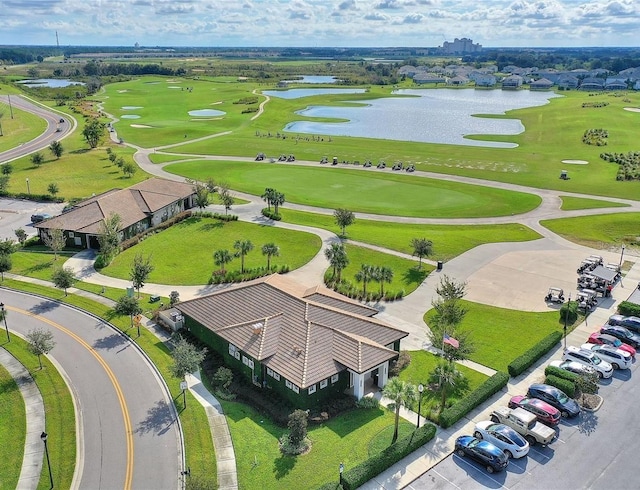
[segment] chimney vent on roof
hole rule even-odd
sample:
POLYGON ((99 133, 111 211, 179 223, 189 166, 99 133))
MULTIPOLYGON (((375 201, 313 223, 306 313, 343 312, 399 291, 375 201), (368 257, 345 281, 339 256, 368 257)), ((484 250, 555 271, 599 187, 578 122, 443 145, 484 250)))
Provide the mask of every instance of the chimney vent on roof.
POLYGON ((262 322, 258 322, 258 323, 253 324, 253 334, 256 335, 260 335, 262 332, 264 326, 262 322))

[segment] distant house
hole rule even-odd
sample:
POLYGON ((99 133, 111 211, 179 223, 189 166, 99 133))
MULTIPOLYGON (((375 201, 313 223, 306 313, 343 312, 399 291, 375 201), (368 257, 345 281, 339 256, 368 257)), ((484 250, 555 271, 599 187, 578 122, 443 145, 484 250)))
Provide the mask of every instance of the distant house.
POLYGON ((465 77, 461 76, 454 76, 456 77, 449 78, 447 81, 447 85, 458 86, 463 85, 467 85, 465 84, 469 83, 469 79, 465 77))
POLYGON ((398 76, 405 76, 411 78, 412 78, 418 73, 422 71, 422 69, 416 67, 411 65, 405 65, 401 67, 400 67, 397 72, 398 76))
POLYGON ((502 89, 519 89, 522 85, 524 80, 522 76, 518 75, 510 75, 502 80, 502 89))
POLYGON ((414 76, 413 79, 414 83, 420 84, 433 83, 437 84, 438 83, 446 83, 446 78, 442 75, 434 73, 421 73, 414 76))
POLYGON ((576 89, 579 85, 579 79, 575 76, 567 74, 563 74, 558 78, 557 83, 558 87, 564 89, 576 89))
POLYGON ((584 79, 583 79, 580 85, 581 90, 604 90, 604 79, 600 78, 589 77, 584 79))
POLYGON ((389 363, 398 357, 400 340, 409 334, 373 317, 378 311, 323 287, 307 288, 284 276, 275 274, 203 297, 179 303, 176 307, 183 316, 185 328, 201 341, 221 355, 228 366, 239 372, 258 387, 270 390, 299 408, 313 407, 324 399, 345 392, 359 399, 364 396, 366 388, 375 385, 382 388, 388 381, 389 363))
POLYGON ((547 90, 551 89, 554 85, 555 84, 551 81, 545 78, 543 78, 533 81, 529 84, 531 90, 547 90))
POLYGON ((610 77, 605 80, 604 88, 607 90, 627 90, 628 88, 627 79, 619 77, 610 77))
POLYGON ((287 88, 289 87, 289 83, 290 82, 282 80, 284 81, 279 81, 277 84, 277 88, 287 88))
POLYGON ((497 77, 491 74, 485 74, 479 73, 474 76, 474 80, 477 87, 494 87, 497 82, 497 77))
POLYGON ((34 225, 41 236, 46 231, 53 229, 62 229, 68 246, 99 249, 98 238, 102 231, 102 225, 111 214, 117 214, 121 219, 119 234, 122 240, 129 238, 172 217, 181 212, 194 206, 195 202, 195 191, 191 184, 156 178, 151 178, 125 189, 114 189, 90 198, 78 203, 71 209, 58 216, 34 225))

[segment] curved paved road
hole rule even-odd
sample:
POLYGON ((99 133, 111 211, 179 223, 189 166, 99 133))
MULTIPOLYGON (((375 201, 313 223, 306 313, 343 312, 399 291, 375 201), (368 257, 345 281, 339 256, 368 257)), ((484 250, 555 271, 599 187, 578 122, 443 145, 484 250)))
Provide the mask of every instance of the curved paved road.
MULTIPOLYGON (((10 150, 0 153, 0 164, 6 163, 30 154, 47 147, 53 140, 61 140, 68 136, 77 126, 75 119, 62 112, 57 112, 41 105, 22 96, 12 96, 11 101, 12 107, 35 114, 43 119, 47 122, 47 127, 44 132, 32 140, 24 143, 10 150), (64 119, 64 123, 59 123, 60 119, 64 119), (61 131, 55 131, 59 127, 61 131)), ((0 100, 8 105, 8 96, 0 96, 0 100)))
POLYGON ((96 489, 131 488, 179 489, 182 455, 180 429, 176 413, 165 385, 149 362, 128 339, 102 321, 85 313, 50 300, 4 289, 2 298, 9 311, 9 328, 24 335, 35 328, 43 328, 53 333, 56 345, 49 355, 57 361, 69 378, 77 408, 78 425, 80 432, 78 449, 80 461, 75 480, 77 487, 96 489))

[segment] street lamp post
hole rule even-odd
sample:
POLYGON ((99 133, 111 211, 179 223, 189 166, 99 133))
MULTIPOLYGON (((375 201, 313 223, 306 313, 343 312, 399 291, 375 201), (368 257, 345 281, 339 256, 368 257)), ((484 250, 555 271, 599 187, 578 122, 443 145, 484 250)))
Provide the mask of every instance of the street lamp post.
POLYGON ((565 308, 564 323, 564 350, 568 349, 567 348, 567 319, 568 317, 571 300, 571 293, 569 293, 569 295, 566 310, 565 308))
POLYGON ((422 394, 424 390, 424 386, 421 384, 419 384, 418 387, 419 398, 418 411, 417 424, 416 428, 420 428, 420 424, 421 406, 422 394))
POLYGON ((26 182, 28 194, 30 197, 30 187, 29 178, 26 178, 26 182))
POLYGON ((623 287, 622 282, 622 266, 625 249, 625 245, 623 244, 621 248, 621 254, 620 258, 619 267, 618 273, 620 274, 620 281, 621 287, 623 287))
POLYGON ((339 482, 341 486, 342 484, 342 477, 344 469, 344 464, 341 462, 339 466, 339 482))
POLYGON ((47 433, 43 431, 40 437, 44 444, 47 463, 50 481, 50 488, 53 489, 54 485, 50 463, 48 448, 47 443, 48 434, 47 433))
POLYGON ((9 343, 11 340, 10 335, 6 319, 6 312, 4 303, 0 302, 0 310, 5 327, 6 330, 7 340, 9 343))

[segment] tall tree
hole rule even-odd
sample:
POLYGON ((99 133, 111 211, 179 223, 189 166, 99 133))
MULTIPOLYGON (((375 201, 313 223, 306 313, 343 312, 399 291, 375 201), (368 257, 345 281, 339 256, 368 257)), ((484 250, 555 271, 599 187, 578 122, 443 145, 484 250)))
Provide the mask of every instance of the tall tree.
POLYGON ((24 244, 27 239, 27 234, 24 229, 20 228, 19 228, 15 230, 15 234, 17 238, 20 245, 24 245, 24 244))
POLYGON ((2 174, 5 175, 10 175, 13 171, 13 165, 12 167, 11 163, 8 162, 3 164, 2 165, 2 174))
POLYGON ((141 314, 143 310, 139 303, 138 299, 131 297, 127 295, 122 295, 117 301, 114 307, 114 312, 118 315, 123 316, 130 315, 130 324, 132 328, 134 324, 133 319, 135 315, 141 314))
POLYGON ((336 224, 341 228, 341 234, 343 237, 346 236, 346 227, 352 225, 355 221, 355 217, 354 213, 346 209, 339 208, 334 211, 334 216, 336 224))
POLYGON ((82 134, 85 139, 91 148, 96 148, 99 144, 104 134, 105 125, 96 118, 91 118, 85 125, 82 134))
POLYGON ((235 201, 235 199, 231 194, 229 189, 226 185, 220 184, 219 189, 219 193, 221 202, 225 209, 225 216, 233 205, 235 201))
POLYGON ((374 277, 374 267, 370 265, 366 264, 361 264, 361 268, 355 275, 356 281, 363 283, 363 294, 366 300, 367 292, 367 285, 374 277))
POLYGON ((285 200, 285 196, 284 194, 276 191, 273 197, 272 203, 274 206, 274 210, 275 214, 278 214, 280 205, 284 204, 285 200))
POLYGON ((59 229, 51 229, 47 230, 44 230, 42 236, 42 240, 45 246, 51 249, 54 253, 54 261, 58 260, 57 259, 57 254, 66 246, 66 241, 63 230, 59 229))
POLYGON ((221 249, 223 250, 218 250, 213 253, 214 263, 220 267, 220 272, 224 271, 225 265, 233 260, 232 254, 226 249, 221 249))
POLYGON ((333 242, 325 251, 325 255, 333 269, 332 279, 339 283, 341 276, 341 272, 349 263, 346 250, 344 244, 333 242))
POLYGON ((465 296, 467 284, 466 282, 458 282, 448 276, 445 273, 441 278, 439 284, 436 288, 436 292, 444 301, 453 300, 460 300, 465 296))
POLYGON ((269 212, 271 209, 271 205, 273 201, 276 191, 275 189, 271 188, 265 188, 265 190, 261 197, 264 201, 266 201, 268 208, 269 212))
POLYGON ((193 187, 195 194, 195 203, 198 208, 203 209, 207 207, 210 204, 209 197, 210 192, 208 186, 202 184, 198 182, 194 182, 194 187, 193 187))
POLYGON ((384 266, 376 267, 374 273, 374 279, 380 283, 380 293, 384 298, 384 283, 392 283, 394 275, 393 271, 390 267, 384 266))
POLYGON ((100 252, 103 258, 104 265, 108 265, 119 250, 120 240, 120 235, 121 217, 116 213, 112 213, 100 223, 100 232, 98 236, 98 241, 100 248, 100 252))
POLYGON ((136 173, 138 168, 136 164, 131 162, 125 162, 122 167, 122 171, 125 176, 125 177, 130 178, 136 173))
POLYGON ((413 256, 419 257, 419 270, 422 266, 422 259, 431 255, 433 248, 433 242, 424 238, 415 238, 411 240, 411 245, 413 249, 413 256))
POLYGON ((44 157, 41 152, 36 152, 31 155, 31 162, 37 167, 39 167, 43 162, 44 164, 44 157))
POLYGON ((175 340, 173 349, 171 353, 173 360, 173 364, 170 369, 173 376, 180 379, 184 379, 187 374, 197 371, 199 367, 206 355, 206 349, 199 349, 181 336, 177 334, 177 339, 175 340))
POLYGON ((393 437, 391 443, 395 443, 398 437, 399 416, 401 407, 412 404, 416 397, 416 393, 417 391, 415 385, 406 382, 401 380, 397 377, 392 377, 383 388, 383 396, 392 400, 392 403, 388 405, 388 408, 395 410, 395 424, 393 437))
POLYGON ((50 152, 58 159, 63 155, 64 149, 60 141, 55 140, 50 144, 49 148, 50 152))
POLYGON ((10 255, 8 254, 0 253, 0 272, 2 280, 3 282, 4 280, 4 273, 10 271, 12 267, 12 260, 10 255))
POLYGON ((54 284, 57 288, 63 289, 66 297, 67 295, 67 289, 72 286, 76 279, 73 270, 69 268, 64 267, 60 267, 55 270, 52 275, 52 280, 54 284))
POLYGON ((253 250, 254 246, 250 240, 237 240, 234 244, 234 248, 236 251, 235 256, 241 258, 241 273, 245 273, 244 265, 244 261, 245 257, 249 252, 253 250))
POLYGON ((48 186, 48 191, 51 195, 55 197, 58 194, 59 190, 57 183, 50 183, 48 186))
POLYGON ((51 331, 46 331, 40 328, 36 328, 28 332, 26 337, 28 344, 28 349, 30 352, 38 357, 39 365, 40 369, 42 369, 41 355, 49 353, 55 346, 55 342, 51 331))
POLYGON ((135 255, 130 274, 131 279, 134 287, 137 291, 137 297, 140 298, 140 289, 143 287, 154 267, 151 263, 151 256, 144 257, 141 253, 135 255))
POLYGON ((280 248, 274 243, 268 243, 263 245, 261 250, 263 255, 267 257, 267 270, 269 271, 271 270, 270 263, 271 257, 275 257, 279 256, 280 248))

